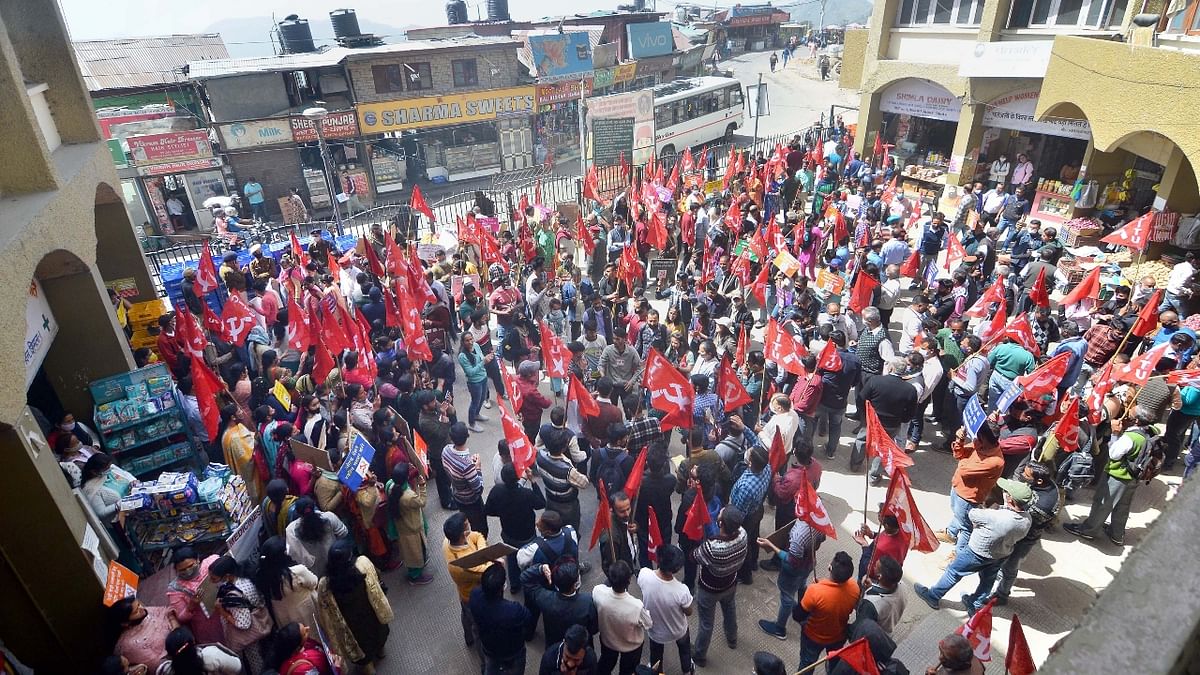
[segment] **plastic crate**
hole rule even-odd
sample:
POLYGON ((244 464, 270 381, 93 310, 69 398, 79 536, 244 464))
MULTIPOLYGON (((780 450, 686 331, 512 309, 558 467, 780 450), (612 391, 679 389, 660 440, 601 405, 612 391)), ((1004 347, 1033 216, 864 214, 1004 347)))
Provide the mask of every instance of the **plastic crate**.
POLYGON ((157 343, 157 336, 151 335, 143 329, 134 332, 130 339, 130 344, 132 349, 149 348, 156 351, 157 343))

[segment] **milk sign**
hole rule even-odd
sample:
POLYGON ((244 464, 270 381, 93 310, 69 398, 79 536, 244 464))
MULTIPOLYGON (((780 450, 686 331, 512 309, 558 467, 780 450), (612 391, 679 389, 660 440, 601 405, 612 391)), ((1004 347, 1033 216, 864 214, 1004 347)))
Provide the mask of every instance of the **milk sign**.
POLYGON ((293 138, 291 127, 287 118, 273 119, 254 120, 218 125, 218 129, 226 150, 236 150, 274 145, 292 142, 293 138))
POLYGON ((633 23, 627 25, 627 31, 631 58, 638 59, 669 54, 674 51, 674 40, 670 23, 664 22, 633 23))

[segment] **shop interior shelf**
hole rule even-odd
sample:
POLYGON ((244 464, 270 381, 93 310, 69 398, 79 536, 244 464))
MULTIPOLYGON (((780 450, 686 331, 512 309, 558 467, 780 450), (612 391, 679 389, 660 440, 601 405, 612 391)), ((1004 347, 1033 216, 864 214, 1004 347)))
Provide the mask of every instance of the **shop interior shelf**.
POLYGON ((125 460, 123 466, 132 473, 139 476, 157 470, 184 460, 189 460, 193 458, 194 454, 190 445, 186 443, 177 443, 144 456, 125 460))
POLYGON ((186 433, 186 428, 182 428, 171 431, 152 437, 140 440, 135 445, 125 448, 108 448, 115 453, 127 453, 138 450, 151 443, 186 433))
POLYGON ((176 541, 174 540, 165 542, 148 544, 143 542, 140 546, 143 551, 148 551, 159 550, 169 548, 185 543, 189 545, 193 545, 206 542, 221 540, 228 536, 226 531, 221 533, 215 533, 202 536, 187 542, 176 541))
POLYGON ((178 415, 179 411, 175 408, 168 408, 157 413, 150 415, 143 416, 137 419, 117 424, 110 427, 105 427, 100 429, 101 433, 105 434, 109 434, 129 428, 163 417, 173 415, 178 415))

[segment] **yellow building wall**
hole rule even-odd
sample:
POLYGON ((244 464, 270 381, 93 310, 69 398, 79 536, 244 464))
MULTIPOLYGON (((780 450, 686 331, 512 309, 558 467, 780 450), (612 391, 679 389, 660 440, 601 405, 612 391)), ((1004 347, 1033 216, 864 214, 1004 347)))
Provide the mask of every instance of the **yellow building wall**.
POLYGON ((859 29, 845 31, 841 71, 838 84, 841 88, 858 89, 861 84, 866 57, 869 33, 866 29, 859 29))

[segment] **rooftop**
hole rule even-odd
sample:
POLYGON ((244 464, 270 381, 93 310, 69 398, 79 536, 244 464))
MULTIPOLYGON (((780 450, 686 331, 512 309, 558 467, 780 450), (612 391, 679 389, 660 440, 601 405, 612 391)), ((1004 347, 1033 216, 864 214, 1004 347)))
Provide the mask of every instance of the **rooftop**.
POLYGON ((73 45, 84 81, 90 92, 139 88, 179 82, 185 79, 182 69, 185 64, 229 59, 229 54, 219 34, 188 34, 151 37, 122 38, 76 41, 73 45))
POLYGON ((521 41, 507 37, 493 37, 467 36, 454 38, 407 41, 367 48, 350 49, 342 47, 332 47, 317 52, 195 62, 190 63, 189 79, 202 80, 251 73, 281 72, 335 66, 349 57, 354 57, 460 48, 474 48, 488 46, 519 45, 521 41))

